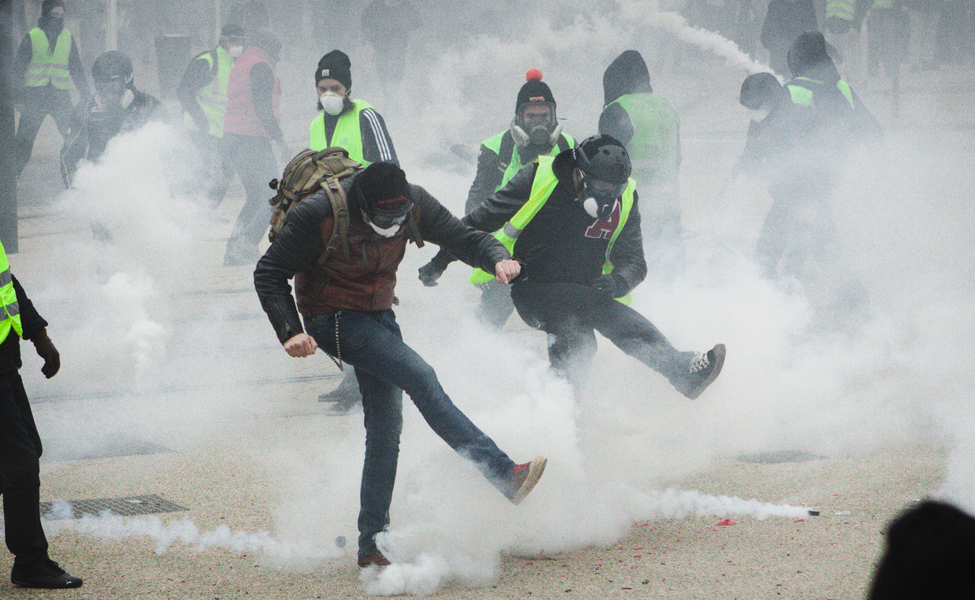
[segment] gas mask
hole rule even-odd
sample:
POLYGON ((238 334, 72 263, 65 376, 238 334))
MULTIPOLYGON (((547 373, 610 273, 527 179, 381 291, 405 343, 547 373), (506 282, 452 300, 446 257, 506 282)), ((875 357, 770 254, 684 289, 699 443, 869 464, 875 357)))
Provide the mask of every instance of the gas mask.
POLYGON ((510 128, 513 139, 519 147, 532 146, 550 148, 557 143, 562 130, 562 125, 557 122, 554 116, 554 108, 553 113, 549 115, 541 115, 525 114, 515 117, 510 128))
POLYGON ((323 109, 326 113, 332 116, 338 116, 343 111, 345 104, 345 96, 340 95, 333 92, 326 92, 318 96, 323 109))
POLYGON ((617 202, 625 188, 627 184, 613 184, 594 179, 583 174, 581 182, 577 186, 580 204, 592 218, 605 219, 611 215, 617 202))

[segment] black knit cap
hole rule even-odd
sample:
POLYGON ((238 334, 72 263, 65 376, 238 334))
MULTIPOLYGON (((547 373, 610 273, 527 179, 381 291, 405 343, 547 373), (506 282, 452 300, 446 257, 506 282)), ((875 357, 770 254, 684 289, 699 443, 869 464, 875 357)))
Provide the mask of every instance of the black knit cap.
POLYGON ((339 50, 333 50, 322 57, 318 63, 315 73, 315 83, 327 78, 335 79, 344 86, 347 90, 351 89, 352 84, 351 71, 351 63, 350 59, 346 54, 339 50))
POLYGON ((45 17, 49 16, 51 10, 55 7, 59 7, 64 8, 65 6, 63 0, 43 0, 41 7, 41 16, 45 17))
POLYGON ((526 74, 527 82, 523 85, 518 94, 516 102, 516 114, 519 114, 527 105, 534 104, 550 104, 554 108, 556 104, 554 97, 548 85, 541 81, 543 75, 541 71, 537 69, 530 69, 526 74))
POLYGON ((365 168, 354 180, 354 185, 361 195, 359 200, 364 203, 363 210, 372 217, 379 216, 390 218, 404 215, 409 212, 413 204, 410 198, 410 189, 404 171, 394 164, 387 162, 376 162, 365 168))

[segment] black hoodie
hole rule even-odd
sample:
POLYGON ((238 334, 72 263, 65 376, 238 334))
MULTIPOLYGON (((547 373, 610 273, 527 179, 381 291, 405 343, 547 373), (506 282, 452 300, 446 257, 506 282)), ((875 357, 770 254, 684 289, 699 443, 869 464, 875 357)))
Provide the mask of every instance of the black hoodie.
POLYGON ((628 114, 619 104, 610 104, 624 95, 640 93, 652 93, 648 68, 638 51, 628 50, 619 55, 607 68, 603 76, 604 98, 604 110, 600 116, 598 128, 599 132, 609 135, 620 141, 624 146, 628 146, 634 134, 634 128, 628 114))

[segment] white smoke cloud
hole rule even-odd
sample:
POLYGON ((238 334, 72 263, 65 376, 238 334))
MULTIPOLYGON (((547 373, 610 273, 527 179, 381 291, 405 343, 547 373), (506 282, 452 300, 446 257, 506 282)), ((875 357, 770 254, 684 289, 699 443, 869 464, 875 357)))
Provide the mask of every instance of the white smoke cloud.
MULTIPOLYGON (((466 269, 455 264, 434 290, 422 287, 413 274, 436 249, 410 250, 400 270, 398 317, 407 342, 432 364, 454 401, 518 463, 543 453, 550 461, 544 478, 526 502, 514 508, 468 464, 444 446, 405 398, 405 425, 391 529, 380 542, 397 564, 381 573, 363 571, 364 587, 370 595, 431 594, 447 583, 482 586, 498 577, 500 554, 565 551, 618 541, 636 521, 690 516, 798 518, 808 509, 773 498, 745 499, 680 488, 680 481, 722 459, 762 451, 801 450, 828 456, 873 451, 886 445, 944 441, 951 451, 941 495, 975 511, 975 431, 972 406, 972 228, 970 149, 960 135, 920 136, 915 130, 891 136, 885 151, 851 160, 834 208, 839 238, 871 294, 873 314, 853 335, 818 332, 815 298, 800 286, 783 288, 761 278, 750 256, 769 199, 761 183, 733 181, 719 202, 709 202, 710 187, 739 150, 746 122, 735 101, 741 78, 764 67, 715 34, 688 27, 682 18, 642 2, 607 3, 600 13, 579 2, 541 4, 560 17, 512 21, 515 41, 485 32, 451 51, 421 53, 408 86, 417 109, 410 117, 386 115, 408 175, 459 213, 474 166, 430 158, 457 142, 471 145, 507 127, 526 69, 540 67, 556 95, 567 130, 578 138, 593 133, 602 101, 601 70, 624 49, 637 48, 648 58, 656 90, 682 108, 685 134, 731 123, 737 128, 724 145, 686 135, 683 188, 689 263, 682 278, 670 284, 647 283, 636 291, 633 307, 652 320, 680 349, 704 350, 721 341, 730 349, 724 373, 705 396, 692 404, 681 397, 659 376, 601 339, 589 390, 577 396, 547 369, 544 334, 525 328, 516 318, 503 333, 487 332, 472 316, 478 292, 466 283, 466 269), (717 80, 661 70, 667 54, 681 51, 676 39, 712 54, 728 67, 717 80), (701 88, 715 95, 701 102, 701 88)), ((230 223, 213 222, 196 190, 186 185, 194 163, 192 147, 170 127, 155 125, 115 139, 100 164, 79 169, 75 187, 56 205, 76 227, 46 256, 61 280, 34 283, 28 292, 49 320, 65 366, 58 378, 29 387, 69 398, 54 411, 37 410, 42 432, 59 428, 77 433, 115 428, 193 449, 195 443, 238 445, 243 411, 260 424, 280 411, 280 388, 254 385, 255 376, 288 381, 296 374, 335 373, 321 356, 300 363, 285 357, 252 294, 248 305, 232 293, 251 286, 249 272, 225 271, 217 264, 230 223), (95 242, 88 231, 95 220, 112 233, 112 242, 95 242)), ((345 560, 354 549, 363 438, 360 418, 323 418, 312 394, 295 404, 309 413, 279 426, 288 435, 241 452, 266 469, 276 497, 273 532, 201 531, 192 521, 104 516, 48 523, 53 534, 66 529, 101 539, 150 538, 163 553, 174 544, 261 553, 282 566, 345 560)), ((368 79, 366 65, 356 65, 357 81, 368 79)))

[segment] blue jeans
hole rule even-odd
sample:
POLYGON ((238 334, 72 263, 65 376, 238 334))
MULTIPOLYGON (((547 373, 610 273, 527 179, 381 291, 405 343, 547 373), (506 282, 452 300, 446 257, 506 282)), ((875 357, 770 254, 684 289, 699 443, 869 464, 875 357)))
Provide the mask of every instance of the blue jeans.
POLYGON ((305 318, 305 327, 322 350, 354 367, 363 399, 366 446, 360 492, 359 537, 359 555, 377 552, 375 536, 389 525, 389 512, 396 473, 402 424, 402 392, 406 391, 430 427, 452 448, 475 464, 493 484, 510 497, 511 490, 506 488, 515 464, 489 437, 482 432, 454 405, 441 386, 433 369, 404 342, 392 309, 378 312, 341 311, 305 318))

